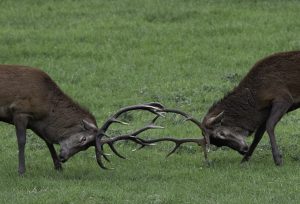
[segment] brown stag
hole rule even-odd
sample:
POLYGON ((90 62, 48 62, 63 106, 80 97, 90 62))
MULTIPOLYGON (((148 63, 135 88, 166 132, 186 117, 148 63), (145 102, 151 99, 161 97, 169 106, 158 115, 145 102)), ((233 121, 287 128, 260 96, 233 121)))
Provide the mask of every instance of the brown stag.
POLYGON ((123 113, 133 110, 146 110, 160 117, 163 106, 158 103, 154 103, 125 107, 108 119, 101 128, 97 128, 95 117, 90 112, 83 108, 62 92, 53 80, 45 73, 37 69, 22 66, 12 65, 0 65, 0 121, 15 125, 19 152, 19 174, 24 174, 25 170, 25 155, 24 155, 26 139, 26 129, 30 129, 46 142, 54 163, 54 167, 58 170, 62 168, 61 163, 67 161, 71 156, 80 151, 85 150, 91 146, 95 146, 97 160, 100 167, 105 168, 101 161, 101 157, 107 158, 103 151, 103 145, 107 144, 118 156, 122 157, 113 146, 114 142, 121 140, 131 140, 144 146, 149 144, 145 144, 136 136, 147 129, 161 128, 154 125, 155 120, 149 125, 131 134, 122 135, 110 138, 104 135, 109 126, 114 123, 124 123, 116 119, 123 113), (60 144, 61 148, 59 156, 57 154, 53 144, 60 144))
MULTIPOLYGON (((201 124, 197 124, 202 130, 203 135, 207 138, 206 141, 217 146, 227 146, 235 150, 244 155, 242 162, 248 161, 262 137, 265 131, 268 133, 272 150, 273 158, 276 165, 282 165, 282 156, 277 146, 275 136, 275 126, 286 113, 294 110, 300 107, 300 51, 292 51, 290 52, 276 53, 257 62, 237 86, 222 99, 216 102, 208 111, 201 124), (255 132, 253 141, 249 148, 245 141, 245 138, 255 132)), ((176 142, 176 148, 185 142, 195 142, 199 144, 203 142, 203 139, 189 139, 159 138, 151 142, 168 141, 176 142)), ((188 114, 182 113, 185 117, 189 118, 188 114)))
POLYGON ((209 136, 211 143, 220 146, 224 145, 228 146, 244 155, 242 162, 249 160, 252 154, 263 135, 266 130, 268 134, 272 150, 273 158, 276 165, 282 165, 282 156, 277 146, 275 136, 275 126, 286 113, 299 108, 300 104, 300 51, 277 53, 267 57, 257 62, 234 90, 227 94, 224 98, 213 105, 209 110, 202 123, 204 134, 209 136), (245 137, 250 135, 255 131, 254 139, 249 149, 245 141, 245 137))

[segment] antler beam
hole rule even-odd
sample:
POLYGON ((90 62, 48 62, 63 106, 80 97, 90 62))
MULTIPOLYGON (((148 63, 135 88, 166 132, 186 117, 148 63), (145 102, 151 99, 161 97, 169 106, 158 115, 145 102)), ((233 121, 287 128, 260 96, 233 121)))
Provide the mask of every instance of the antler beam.
POLYGON ((157 119, 161 116, 163 116, 163 111, 162 111, 164 107, 159 103, 149 103, 147 104, 137 105, 133 106, 129 106, 121 109, 116 113, 109 118, 102 126, 102 127, 98 129, 98 132, 96 136, 96 142, 95 146, 96 156, 97 161, 100 167, 104 169, 107 169, 104 165, 101 159, 102 157, 108 161, 109 161, 106 154, 104 153, 103 148, 104 144, 107 144, 114 153, 119 157, 125 159, 125 157, 120 154, 114 147, 114 143, 120 140, 130 140, 142 146, 148 146, 152 144, 148 143, 145 143, 139 138, 136 136, 147 130, 152 129, 159 129, 164 127, 158 126, 154 124, 157 119), (151 122, 151 123, 144 127, 130 134, 127 134, 114 137, 110 138, 105 134, 110 125, 114 123, 126 124, 128 124, 124 122, 117 119, 120 115, 124 113, 133 110, 145 110, 150 112, 156 115, 156 116, 151 122))
POLYGON ((198 128, 203 129, 201 122, 196 119, 188 114, 182 111, 174 109, 168 109, 159 103, 150 103, 146 104, 132 106, 129 106, 121 109, 107 120, 98 131, 96 138, 95 151, 96 149, 96 158, 99 166, 104 169, 108 169, 104 165, 102 161, 102 156, 105 160, 109 161, 107 154, 104 153, 103 147, 106 143, 114 153, 120 158, 125 159, 125 157, 118 152, 114 146, 114 143, 121 140, 130 140, 142 146, 137 149, 140 149, 146 146, 152 145, 157 142, 168 141, 175 143, 175 147, 168 153, 167 157, 174 153, 182 144, 187 143, 195 143, 202 147, 204 154, 205 160, 207 160, 207 150, 210 144, 209 137, 205 136, 204 138, 187 138, 179 139, 171 137, 167 137, 155 139, 143 139, 137 136, 146 130, 153 129, 159 129, 164 128, 155 124, 156 120, 160 117, 165 113, 173 113, 178 114, 184 117, 186 121, 190 121, 195 124, 198 128), (123 113, 134 110, 143 110, 148 111, 156 115, 154 119, 147 125, 139 129, 132 133, 113 137, 111 138, 106 135, 106 132, 110 125, 114 123, 127 124, 117 118, 123 113))
MULTIPOLYGON (((207 162, 208 158, 207 153, 209 148, 210 142, 208 135, 203 138, 189 138, 179 139, 171 137, 167 137, 155 139, 145 140, 140 138, 139 140, 144 143, 140 148, 142 148, 147 145, 144 144, 151 144, 163 141, 170 141, 175 143, 175 147, 172 150, 172 151, 167 154, 167 157, 174 153, 182 144, 187 143, 195 143, 202 147, 204 154, 205 159, 207 162)), ((190 121, 199 127, 201 130, 202 132, 203 128, 201 122, 196 119, 190 115, 182 111, 175 109, 168 109, 166 108, 162 110, 162 112, 167 113, 173 113, 181 115, 184 117, 186 121, 190 121)))

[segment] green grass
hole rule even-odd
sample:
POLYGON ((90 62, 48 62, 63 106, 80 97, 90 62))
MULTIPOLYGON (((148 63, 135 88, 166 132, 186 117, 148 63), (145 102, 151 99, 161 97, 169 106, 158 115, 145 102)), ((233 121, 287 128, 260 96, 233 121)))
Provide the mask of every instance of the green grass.
MULTIPOLYGON (((169 107, 181 109, 201 119, 213 102, 219 99, 236 85, 256 61, 267 55, 276 52, 300 49, 300 1, 252 1, 230 0, 223 1, 173 0, 96 0, 86 1, 68 0, 64 1, 0 0, 0 64, 21 64, 40 68, 49 74, 66 93, 93 112, 100 124, 111 114, 122 106, 152 101, 158 101, 169 107)), ((202 151, 193 145, 185 145, 178 153, 167 159, 163 157, 172 146, 165 143, 133 153, 129 151, 134 146, 127 143, 117 146, 130 160, 121 160, 112 156, 112 164, 106 164, 116 168, 112 171, 100 170, 95 161, 93 149, 79 153, 64 165, 64 172, 55 172, 46 145, 30 131, 26 148, 27 171, 25 177, 20 178, 17 173, 17 145, 13 126, 1 123, 0 168, 0 203, 154 203, 300 203, 300 145, 299 112, 293 112, 282 120, 276 131, 279 145, 284 154, 284 167, 274 166, 267 136, 259 145, 250 162, 244 165, 240 165, 241 156, 235 152, 226 148, 210 152, 211 165, 207 166, 203 161, 202 151)), ((191 125, 168 122, 166 130, 156 131, 155 135, 174 135, 178 137, 198 136, 200 132, 191 125)), ((139 113, 134 123, 144 117, 139 113)), ((116 131, 122 127, 114 127, 116 131)))

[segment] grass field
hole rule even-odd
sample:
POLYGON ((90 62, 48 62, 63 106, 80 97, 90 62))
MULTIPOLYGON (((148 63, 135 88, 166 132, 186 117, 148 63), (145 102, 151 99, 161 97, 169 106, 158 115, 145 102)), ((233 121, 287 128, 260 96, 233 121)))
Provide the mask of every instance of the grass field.
MULTIPOLYGON (((169 107, 181 109, 201 119, 213 102, 219 99, 236 85, 256 61, 263 57, 276 52, 300 49, 300 1, 272 0, 252 1, 230 0, 209 1, 199 0, 96 0, 86 1, 70 0, 62 1, 50 0, 46 1, 38 0, 0 0, 0 64, 21 64, 40 68, 49 74, 67 94, 94 113, 99 124, 120 107, 145 102, 158 101, 169 107)), ((65 164, 63 173, 54 171, 50 155, 44 143, 33 133, 29 132, 26 150, 27 171, 25 177, 20 178, 17 173, 17 144, 13 126, 0 123, 1 140, 0 151, 0 203, 113 203, 239 203, 300 203, 300 115, 297 111, 291 113, 282 120, 276 129, 278 142, 284 156, 284 166, 278 168, 274 165, 268 140, 266 136, 259 145, 250 162, 240 166, 241 155, 226 148, 216 150, 209 153, 211 165, 207 166, 203 161, 202 151, 197 146, 187 144, 176 154, 166 160, 165 156, 172 145, 165 143, 133 153, 129 151, 135 147, 132 143, 119 144, 117 148, 131 159, 121 160, 113 155, 112 160, 113 171, 100 170, 95 161, 93 148, 77 154, 65 164)), ((146 135, 173 135, 177 137, 200 136, 200 132, 193 125, 182 123, 179 118, 170 117, 164 130, 150 132, 146 135)), ((151 116, 136 114, 131 128, 135 128, 151 116)), ((114 126, 116 131, 125 127, 114 126)))

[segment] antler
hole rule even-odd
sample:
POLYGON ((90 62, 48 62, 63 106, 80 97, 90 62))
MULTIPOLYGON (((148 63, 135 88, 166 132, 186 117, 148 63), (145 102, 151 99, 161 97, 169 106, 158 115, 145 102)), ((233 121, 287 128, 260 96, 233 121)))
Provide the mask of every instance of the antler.
POLYGON ((121 109, 116 113, 109 118, 102 126, 102 127, 98 129, 98 132, 96 136, 96 142, 95 146, 96 156, 97 161, 100 167, 104 169, 107 169, 104 165, 101 159, 102 157, 108 161, 109 161, 106 154, 104 153, 103 148, 104 144, 108 144, 108 145, 113 152, 119 157, 125 159, 125 157, 120 154, 115 148, 114 146, 113 146, 116 141, 123 140, 130 140, 142 146, 148 146, 153 144, 149 143, 146 143, 141 139, 135 136, 147 130, 152 129, 159 129, 164 127, 158 126, 157 126, 153 123, 162 115, 164 107, 159 103, 149 103, 147 104, 129 106, 121 109), (128 123, 126 123, 117 119, 120 115, 124 113, 133 110, 145 110, 150 112, 156 115, 156 116, 151 122, 151 123, 144 127, 130 134, 127 134, 109 138, 105 133, 111 124, 115 123, 126 124, 128 123))
MULTIPOLYGON (((204 138, 191 138, 179 139, 168 137, 161 138, 148 140, 139 139, 140 141, 146 144, 151 144, 162 141, 170 141, 175 143, 175 147, 173 148, 171 152, 168 153, 167 157, 174 153, 183 143, 192 142, 202 146, 204 153, 205 160, 209 159, 208 158, 207 155, 207 151, 209 147, 210 143, 209 137, 205 134, 204 138)), ((186 121, 190 121, 198 126, 201 130, 202 132, 203 128, 201 122, 196 119, 193 117, 182 111, 174 109, 163 109, 162 112, 167 113, 173 113, 178 114, 184 116, 186 121)), ((146 145, 142 145, 141 148, 142 148, 146 145)))

